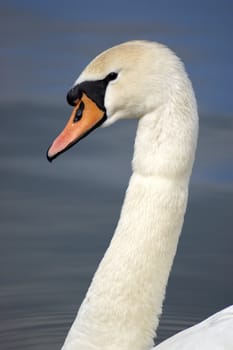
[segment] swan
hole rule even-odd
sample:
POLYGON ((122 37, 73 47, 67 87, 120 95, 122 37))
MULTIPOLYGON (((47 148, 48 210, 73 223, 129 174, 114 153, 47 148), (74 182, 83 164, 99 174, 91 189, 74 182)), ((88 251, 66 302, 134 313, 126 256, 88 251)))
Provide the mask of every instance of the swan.
MULTIPOLYGON (((121 119, 128 118, 138 118, 138 127, 136 135, 132 165, 132 173, 126 193, 118 224, 109 246, 93 278, 84 300, 63 345, 62 350, 147 350, 153 348, 168 279, 182 227, 187 204, 189 182, 195 155, 198 133, 198 117, 196 101, 192 86, 181 60, 167 47, 159 43, 144 41, 131 41, 113 47, 97 56, 82 72, 67 95, 67 102, 74 107, 70 117, 64 129, 48 149, 47 157, 50 162, 100 125, 107 126, 121 119)), ((154 350, 197 349, 233 349, 233 307, 229 307, 196 326, 182 332, 156 346, 154 350)))

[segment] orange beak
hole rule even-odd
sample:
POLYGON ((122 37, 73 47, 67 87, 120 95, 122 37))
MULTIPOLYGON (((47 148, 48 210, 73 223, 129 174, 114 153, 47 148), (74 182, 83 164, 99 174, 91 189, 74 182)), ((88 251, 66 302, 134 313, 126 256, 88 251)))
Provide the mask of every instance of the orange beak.
POLYGON ((93 130, 97 127, 103 123, 106 117, 105 112, 101 109, 83 92, 81 99, 77 100, 77 103, 72 112, 68 122, 63 130, 57 137, 49 148, 47 152, 47 158, 50 162, 54 159, 60 154, 64 152, 93 130))

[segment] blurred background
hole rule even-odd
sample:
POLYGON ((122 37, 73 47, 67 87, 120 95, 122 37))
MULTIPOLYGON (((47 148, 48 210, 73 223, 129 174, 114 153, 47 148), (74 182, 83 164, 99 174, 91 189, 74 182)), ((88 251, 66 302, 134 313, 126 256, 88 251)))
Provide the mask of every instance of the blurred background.
POLYGON ((111 127, 97 130, 89 137, 51 164, 46 161, 46 150, 53 139, 63 127, 71 111, 65 100, 66 93, 86 64, 101 51, 121 42, 133 39, 146 39, 162 42, 174 50, 184 61, 197 95, 200 118, 200 134, 197 155, 191 182, 189 203, 182 235, 169 283, 158 335, 158 342, 214 313, 233 302, 233 282, 232 278, 233 258, 233 112, 233 72, 232 68, 233 56, 232 34, 233 30, 233 2, 229 0, 182 0, 106 1, 51 0, 47 1, 10 0, 0 3, 0 70, 1 74, 0 113, 1 190, 0 203, 0 350, 17 349, 52 350, 59 349, 84 296, 93 274, 110 240, 117 222, 125 191, 131 171, 130 165, 136 128, 136 121, 122 121, 111 127))

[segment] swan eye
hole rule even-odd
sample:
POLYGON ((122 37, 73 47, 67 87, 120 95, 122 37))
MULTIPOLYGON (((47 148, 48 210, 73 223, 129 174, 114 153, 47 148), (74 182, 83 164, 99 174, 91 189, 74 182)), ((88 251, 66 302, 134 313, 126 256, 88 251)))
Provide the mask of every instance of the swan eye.
POLYGON ((82 100, 81 102, 78 109, 77 110, 74 118, 73 121, 75 123, 78 121, 82 118, 83 111, 85 106, 82 100))
POLYGON ((112 72, 108 74, 106 78, 107 81, 111 81, 116 79, 118 75, 116 72, 112 72))

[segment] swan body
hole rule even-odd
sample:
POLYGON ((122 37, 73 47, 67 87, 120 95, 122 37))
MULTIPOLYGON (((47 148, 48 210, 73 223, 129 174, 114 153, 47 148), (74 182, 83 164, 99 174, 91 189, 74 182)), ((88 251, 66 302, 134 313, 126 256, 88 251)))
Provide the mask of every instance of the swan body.
POLYGON ((67 337, 62 350, 147 350, 153 348, 153 341, 161 312, 168 278, 176 250, 183 223, 188 197, 188 187, 194 159, 198 132, 198 117, 195 96, 189 79, 182 63, 173 52, 161 44, 142 41, 132 41, 114 47, 97 56, 83 71, 68 94, 67 99, 70 104, 74 105, 74 109, 65 128, 49 148, 47 156, 50 161, 74 144, 99 125, 107 126, 119 119, 128 118, 138 118, 138 124, 132 167, 132 172, 118 224, 111 242, 94 276, 91 284, 67 337))
POLYGON ((227 350, 233 349, 233 306, 230 306, 225 309, 213 315, 204 321, 179 333, 168 339, 156 346, 153 350, 185 350, 189 349, 194 350, 227 350))

